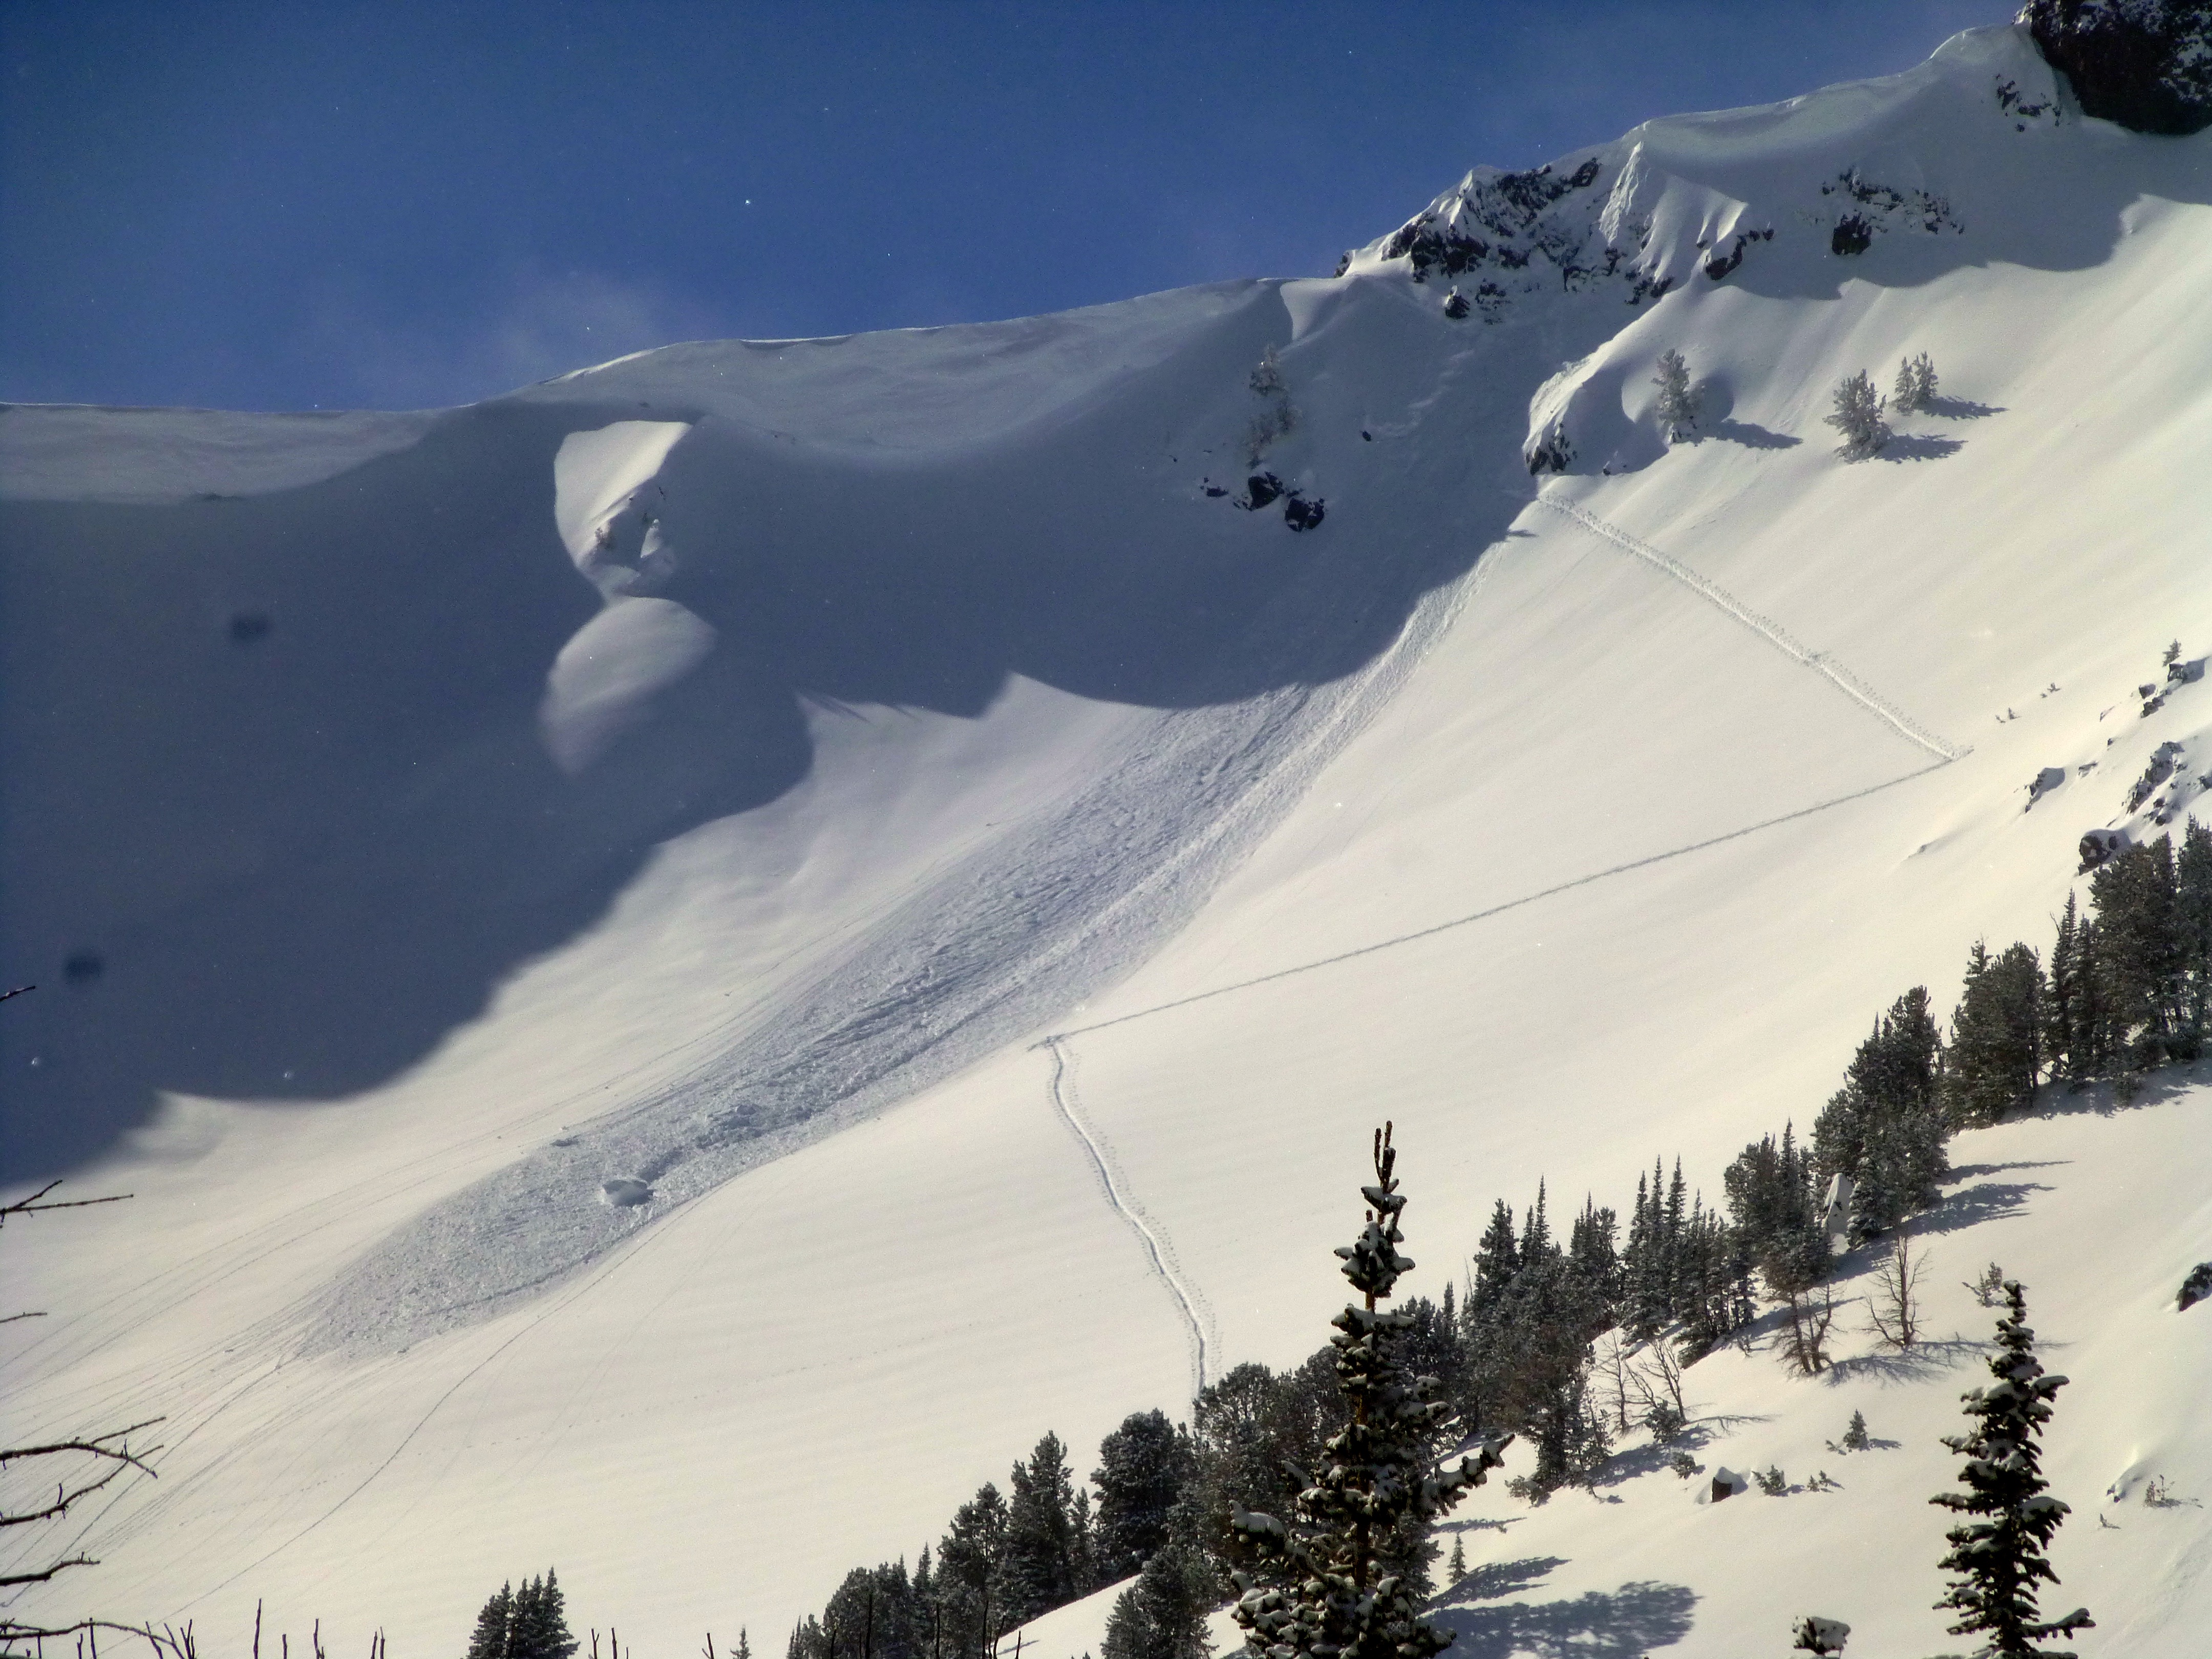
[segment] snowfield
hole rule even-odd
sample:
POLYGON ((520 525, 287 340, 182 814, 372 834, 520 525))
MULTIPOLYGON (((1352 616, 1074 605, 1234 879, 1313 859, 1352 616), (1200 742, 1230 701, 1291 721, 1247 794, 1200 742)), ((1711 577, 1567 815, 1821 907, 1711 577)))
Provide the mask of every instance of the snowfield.
MULTIPOLYGON (((0 1302, 52 1310, 0 1343, 9 1442, 163 1413, 157 1479, 119 1486, 72 1536, 101 1563, 7 1604, 15 1617, 192 1620, 210 1650, 279 1630, 416 1654, 455 1645, 498 1583, 557 1564, 573 1620, 667 1654, 748 1627, 765 1650, 857 1564, 914 1553, 1050 1427, 1086 1472, 1101 1434, 1248 1359, 1295 1363, 1323 1340, 1370 1126, 1395 1121, 1418 1291, 1455 1279, 1495 1198, 1624 1204, 1656 1154, 1705 1188, 1747 1139, 1814 1117, 1877 1011, 1919 982, 1947 1014, 1971 942, 2047 944, 2086 833, 2209 813, 2212 679, 2185 680, 2142 713, 2165 645, 2211 654, 2212 137, 2143 137, 2081 116, 2021 33, 1980 30, 1907 74, 1751 110, 1661 120, 1534 176, 1481 172, 1329 280, 1231 283, 1019 322, 823 341, 678 344, 456 411, 340 417, 16 407, 0 411, 1 972, 41 986, 0 1018, 0 1177, 133 1201, 8 1230, 0 1302), (1942 392, 1875 460, 1845 464, 1822 421, 1838 380, 1926 351, 1942 392), (1669 448, 1652 418, 1654 363, 1672 349, 1704 389, 1700 438, 1669 448), (2176 781, 2135 807, 2127 786, 2159 763, 2176 781)), ((1687 1373, 1699 1462, 1785 1471, 1794 1490, 1707 1504, 1632 1438, 1600 1486, 1529 1510, 1493 1482, 1455 1521, 1473 1571, 1441 1601, 1467 1656, 1778 1652, 1795 1615, 1843 1618, 1865 1652, 1938 1652, 1944 1449, 1994 1318, 1964 1286, 1992 1259, 2021 1279, 2060 1394, 2045 1467, 2074 1513, 2053 1553, 2088 1654, 2196 1656, 2212 1620, 2212 1304, 2173 1310, 2182 1276, 2212 1255, 2212 1068, 2116 1100, 2100 1087, 1955 1140, 1946 1201, 1922 1218, 1936 1338, 1909 1359, 1879 1352, 1848 1304, 1832 1372, 1791 1377, 1760 1331, 1687 1373), (1856 1408, 1882 1444, 1828 1451, 1856 1408)), ((1039 1659, 1097 1652, 1110 1595, 1032 1626, 1039 1659)))

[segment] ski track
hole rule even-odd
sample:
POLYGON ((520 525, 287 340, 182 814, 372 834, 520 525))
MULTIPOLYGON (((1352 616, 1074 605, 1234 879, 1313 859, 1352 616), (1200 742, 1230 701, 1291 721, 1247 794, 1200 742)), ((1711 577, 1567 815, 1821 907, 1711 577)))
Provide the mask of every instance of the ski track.
POLYGON ((1193 1352, 1194 1376, 1194 1398, 1206 1387, 1210 1345, 1193 1294, 1171 1263, 1173 1250, 1135 1206, 1127 1200, 1115 1175, 1112 1164, 1094 1132, 1083 1121, 1073 1102, 1064 1036, 1054 1035, 1037 1045, 1050 1054, 1053 1068, 1048 1089, 1053 1103, 1085 1149, 1109 1204, 1138 1236, 1145 1246, 1152 1271, 1172 1293, 1188 1329, 1193 1352))
POLYGON ((1540 491, 1534 500, 1663 572, 1753 630, 1799 664, 1814 669, 1909 740, 1948 762, 1963 757, 1972 750, 1953 744, 1923 727, 1826 653, 1813 651, 1795 640, 1780 624, 1749 608, 1722 587, 1677 560, 1624 531, 1582 506, 1540 491))
POLYGON ((1258 976, 1159 1004, 1109 1019, 1053 1034, 1048 1043, 1094 1032, 1368 956, 1480 921, 1599 881, 1702 851, 1883 792, 1949 765, 1948 760, 1726 833, 1589 873, 1464 916, 1258 976))

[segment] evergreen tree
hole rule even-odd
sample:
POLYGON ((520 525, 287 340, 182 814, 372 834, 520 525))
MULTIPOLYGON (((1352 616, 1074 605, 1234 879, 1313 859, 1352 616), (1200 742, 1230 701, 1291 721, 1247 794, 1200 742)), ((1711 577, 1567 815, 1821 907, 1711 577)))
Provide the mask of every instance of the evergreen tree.
POLYGON ((1353 1244, 1339 1249, 1345 1276, 1361 1296, 1333 1321, 1335 1368, 1347 1421, 1326 1445, 1326 1464, 1299 1494, 1290 1521, 1240 1508, 1232 1522, 1255 1559, 1232 1575, 1240 1595, 1233 1615, 1247 1633, 1248 1651, 1279 1659, 1425 1659, 1449 1644, 1451 1635, 1421 1618, 1418 1589, 1383 1558, 1386 1542, 1411 1532, 1425 1544, 1434 1522, 1501 1461, 1492 1444, 1452 1467, 1441 1464, 1437 1455, 1449 1431, 1446 1407, 1432 1399, 1433 1380, 1408 1374, 1397 1354, 1406 1316, 1378 1306, 1414 1263, 1398 1253, 1405 1200, 1395 1176, 1395 1153, 1387 1125, 1374 1137, 1374 1183, 1361 1188, 1367 1207, 1363 1231, 1353 1244))
POLYGON ((2091 883, 2100 944, 2100 989, 2120 1057, 2131 1066, 2153 1066, 2177 1058, 2194 1058, 2197 1050, 2187 1018, 2186 945, 2171 838, 2162 835, 2155 841, 2127 848, 2098 870, 2091 883))
POLYGON ((2186 824, 2182 847, 2176 856, 2176 918, 2187 992, 2185 1008, 2188 1040, 2201 1051, 2208 1035, 2212 1035, 2212 829, 2192 818, 2186 824))
POLYGON ((1004 1562, 1006 1626, 1024 1623, 1075 1598, 1077 1542, 1073 1522, 1073 1491, 1063 1443, 1049 1431, 1038 1443, 1029 1462, 1014 1465, 1011 1474, 1012 1497, 1007 1510, 1004 1562))
POLYGON ((1937 377, 1931 361, 1924 352, 1914 357, 1901 360, 1891 401, 1900 413, 1914 413, 1929 408, 1936 396, 1937 377))
POLYGON ((1834 411, 1823 421, 1838 430, 1844 440, 1838 450, 1849 461, 1867 459, 1879 453, 1893 434, 1882 417, 1883 404, 1865 372, 1861 372, 1840 382, 1834 392, 1834 411))
POLYGON ((2030 1104, 2042 1073, 2045 1015, 2042 967, 2033 948, 2017 942, 1992 959, 1978 940, 1970 950, 1960 1003, 1953 1017, 1951 1041, 1945 1053, 1941 1090, 1946 1121, 1954 1127, 1993 1123, 2009 1110, 2030 1104))
POLYGON ((514 1597, 511 1582, 489 1598, 481 1610, 467 1651, 466 1659, 509 1659, 509 1643, 514 1610, 514 1597))
POLYGON ((1476 1273, 1468 1305, 1468 1313, 1474 1316, 1502 1295, 1520 1271, 1520 1251, 1510 1208, 1502 1198, 1496 1201, 1492 1218, 1479 1243, 1476 1257, 1476 1273))
POLYGON ((542 1577, 526 1581, 514 1595, 508 1627, 507 1659, 569 1659, 580 1644, 568 1629, 565 1615, 565 1601, 554 1571, 550 1567, 542 1577))
POLYGON ((1652 382, 1659 390, 1653 413, 1662 435, 1670 445, 1692 435, 1699 416, 1701 399, 1691 386, 1686 362, 1679 352, 1670 349, 1662 354, 1656 364, 1658 371, 1652 382))
POLYGON ((1947 1164, 1944 1149, 1947 1135, 1936 1090, 1941 1044, 1924 988, 1916 987, 1896 1000, 1858 1050, 1847 1070, 1845 1085, 1823 1109, 1814 1127, 1814 1147, 1820 1180, 1841 1172, 1854 1181, 1852 1231, 1861 1240, 1885 1231, 1911 1210, 1934 1201, 1947 1164))
POLYGON ((1177 1522, 1168 1539, 1147 1558, 1138 1580, 1117 1598, 1109 1615, 1103 1645, 1103 1659, 1208 1659, 1212 1645, 1206 1626, 1207 1615, 1221 1599, 1218 1577, 1205 1550, 1195 1541, 1195 1511, 1187 1508, 1177 1510, 1177 1522))
POLYGON ((994 1484, 988 1483, 958 1510, 937 1552, 937 1597, 946 1651, 956 1656, 989 1652, 992 1642, 1012 1623, 1005 1615, 1007 1511, 1004 1498, 994 1484))
POLYGON ((1942 1443, 1966 1460, 1960 1476, 1967 1492, 1941 1493, 1929 1501, 1971 1518, 1946 1533, 1951 1549, 1941 1564, 1957 1576, 1937 1607, 1963 1615, 1950 1633, 1984 1635, 1982 1654, 2008 1659, 2062 1659, 2069 1650, 2036 1646, 2042 1638, 2094 1626, 2085 1610, 2051 1622, 2039 1619, 2038 1583, 2058 1582, 2045 1555, 2069 1506, 2049 1496, 2039 1470, 2039 1437, 2052 1413, 2050 1401, 2068 1378, 2045 1375, 2034 1352, 2033 1332, 2025 1323, 2024 1289, 2016 1280, 2004 1284, 2007 1313, 1997 1323, 1997 1351, 1987 1363, 1996 1382, 1963 1395, 1972 1431, 1942 1443))
POLYGON ((1097 1521, 1098 1572, 1102 1583, 1117 1582, 1139 1571, 1146 1559, 1166 1540, 1170 1512, 1192 1477, 1194 1455, 1188 1432, 1175 1426, 1161 1411, 1133 1413, 1100 1443, 1098 1466, 1091 1478, 1099 1494, 1097 1521))

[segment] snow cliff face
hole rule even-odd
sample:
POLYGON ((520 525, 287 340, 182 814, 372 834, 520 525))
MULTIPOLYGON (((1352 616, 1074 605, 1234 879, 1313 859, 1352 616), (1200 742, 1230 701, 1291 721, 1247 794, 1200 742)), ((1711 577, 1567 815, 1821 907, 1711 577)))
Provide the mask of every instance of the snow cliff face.
MULTIPOLYGON (((2167 639, 2209 636, 2201 434, 2212 185, 2204 138, 2145 138, 2083 116, 2021 30, 1962 36, 1914 72, 1757 109, 1663 120, 1529 175, 1480 172, 1326 281, 1235 283, 1023 322, 840 340, 671 346, 459 411, 366 420, 24 409, 0 411, 0 962, 43 987, 0 1023, 9 1178, 65 1168, 140 1195, 100 1224, 7 1239, 10 1289, 57 1312, 3 1362, 24 1422, 70 1428, 90 1401, 171 1414, 162 1475, 91 1517, 106 1603, 242 1631, 252 1613, 447 1642, 496 1581, 556 1559, 581 1613, 672 1652, 708 1628, 787 1623, 853 1562, 908 1553, 1048 1425, 1077 1446, 1241 1358, 1300 1358, 1325 1328, 1344 1175, 1377 1119, 1396 1120, 1431 1291, 1498 1197, 1580 1187, 1614 1202, 1658 1152, 1702 1172, 1825 1097, 1869 1015, 1911 982, 1948 987, 1972 938, 2043 939, 2090 830, 2142 835, 2200 811, 2212 716, 2203 677, 2139 699, 2167 639), (1822 420, 1837 380, 1925 350, 1943 382, 1875 460, 1844 464, 1822 420), (1694 441, 1664 441, 1651 381, 1666 350, 1685 356, 1702 409, 1694 441)), ((1895 1517, 1947 1476, 1924 1443, 1964 1383, 1936 1361, 1910 1382, 1915 1451, 1820 1519, 1815 1551, 1730 1504, 1691 1529, 1644 1478, 1595 1552, 1561 1506, 1469 1537, 1531 1612, 1469 1594, 1475 1651, 1583 1640, 1727 1655, 1788 1613, 1836 1612, 1875 1641, 1931 1649, 1936 1531, 1895 1517), (1908 1589, 1863 1612, 1819 1592, 1834 1582, 1908 1589)), ((2165 1325, 2178 1273, 2210 1255, 2196 1091, 2131 1116, 2126 1158, 2100 1163, 2085 1114, 1998 1134, 1943 1225, 2025 1273, 2099 1423, 2052 1460, 2073 1502, 2141 1461, 2212 1481, 2201 1443, 2172 1429, 2199 1327, 2165 1325), (2127 1226, 2125 1293, 2064 1240, 2127 1226), (2154 1205, 2119 1203, 2130 1158, 2162 1172, 2154 1205), (2092 1174, 1998 1176, 2063 1156, 2092 1174)), ((2143 1607, 2134 1651, 2182 1654, 2206 1617, 2202 1525, 2161 1510, 2160 1558, 2062 1558, 2070 1595, 2143 1607)), ((1705 1395, 1724 1462, 1815 1454, 1836 1398, 1746 1355, 1705 1395)))

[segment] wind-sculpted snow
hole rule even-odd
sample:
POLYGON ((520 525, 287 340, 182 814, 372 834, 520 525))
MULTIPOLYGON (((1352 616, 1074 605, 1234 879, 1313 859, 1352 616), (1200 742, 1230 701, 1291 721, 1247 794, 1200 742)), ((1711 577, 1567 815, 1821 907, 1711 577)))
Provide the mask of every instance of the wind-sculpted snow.
POLYGON ((307 1346, 406 1346, 439 1330, 483 1317, 568 1275, 669 1209, 776 1155, 953 1075, 1126 974, 1177 928, 1393 688, 1436 628, 1446 607, 1425 605, 1390 652, 1348 681, 1148 719, 1129 735, 1097 780, 945 873, 845 947, 833 963, 771 1000, 722 1050, 649 1099, 568 1135, 430 1208, 343 1273, 314 1311, 307 1346), (592 1202, 609 1179, 650 1185, 650 1204, 592 1202))

